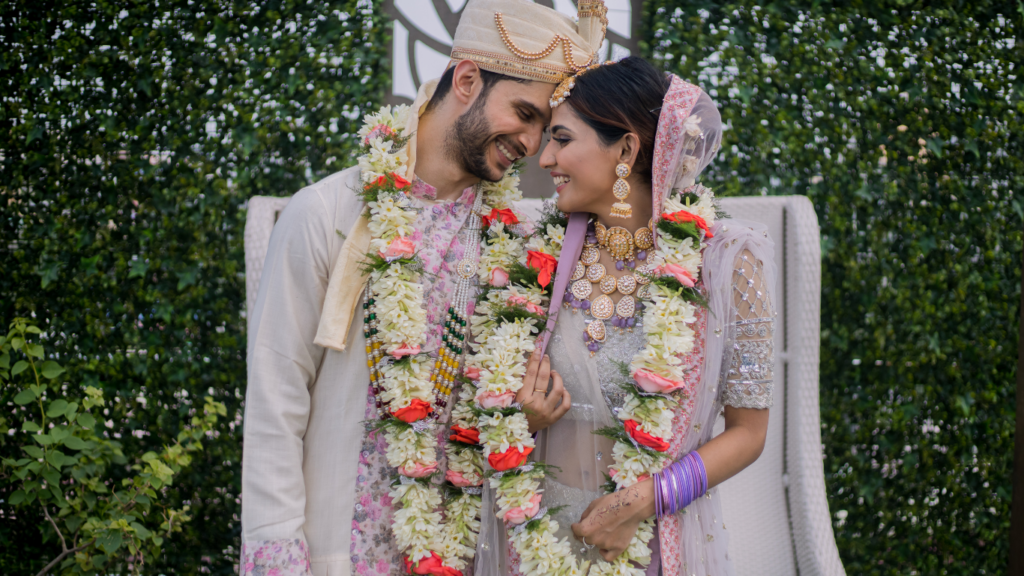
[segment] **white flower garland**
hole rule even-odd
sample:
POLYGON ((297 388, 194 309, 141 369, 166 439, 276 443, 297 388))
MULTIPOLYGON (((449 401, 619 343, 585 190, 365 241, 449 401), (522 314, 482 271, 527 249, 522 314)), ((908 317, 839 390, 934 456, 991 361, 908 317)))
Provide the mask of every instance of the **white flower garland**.
MULTIPOLYGON (((434 360, 419 354, 427 333, 423 288, 419 281, 419 267, 413 235, 417 214, 404 190, 411 184, 397 173, 407 164, 406 138, 401 137, 412 112, 408 106, 386 107, 366 116, 359 134, 364 151, 359 160, 370 237, 370 294, 373 298, 377 344, 384 354, 401 360, 381 364, 379 381, 382 391, 378 397, 394 416, 377 424, 387 441, 386 461, 400 473, 390 496, 402 506, 395 512, 392 528, 397 542, 404 554, 407 569, 415 573, 442 572, 448 576, 459 576, 475 550, 480 524, 478 519, 481 502, 478 487, 484 480, 483 465, 485 456, 472 439, 479 425, 474 407, 476 387, 465 385, 452 412, 453 438, 459 438, 445 446, 451 495, 445 500, 437 484, 429 480, 438 470, 438 447, 433 422, 428 415, 435 385, 430 376, 434 360)), ((491 225, 488 235, 501 238, 486 246, 481 261, 491 267, 510 266, 519 258, 522 240, 503 232, 505 224, 500 221, 491 225)), ((486 210, 510 210, 512 203, 521 199, 517 165, 500 181, 479 186, 486 210)), ((511 331, 507 336, 517 343, 524 337, 511 331)), ((381 354, 368 340, 367 354, 381 354)), ((513 418, 507 428, 511 435, 513 418)))
MULTIPOLYGON (((600 561, 592 565, 577 560, 568 541, 554 537, 560 526, 541 505, 540 487, 545 467, 526 463, 526 456, 534 447, 521 407, 509 401, 521 387, 527 356, 535 348, 530 334, 535 334, 537 319, 524 319, 509 314, 509 306, 525 308, 529 303, 541 310, 543 289, 529 276, 491 293, 479 304, 471 321, 476 353, 467 362, 478 370, 476 385, 480 435, 487 458, 498 473, 492 473, 489 485, 497 491, 498 515, 512 528, 510 540, 521 561, 519 569, 524 576, 559 575, 643 575, 645 570, 634 565, 647 566, 651 560, 649 542, 654 536, 654 518, 642 522, 627 549, 612 562, 600 561)), ((625 427, 607 433, 615 438, 611 479, 615 490, 626 488, 662 470, 670 461, 667 452, 672 434, 672 422, 679 400, 695 392, 684 384, 683 358, 692 351, 697 337, 692 327, 702 298, 694 287, 701 270, 703 249, 717 215, 711 190, 696 185, 683 192, 675 191, 667 201, 658 226, 658 248, 648 261, 655 272, 643 318, 646 346, 634 356, 629 368, 635 382, 618 414, 625 427)), ((564 224, 548 222, 525 242, 524 250, 558 257, 564 237, 564 224)), ((494 233, 496 245, 506 241, 497 229, 494 233)), ((482 279, 491 272, 480 269, 482 279)), ((529 259, 521 254, 520 264, 529 259)))

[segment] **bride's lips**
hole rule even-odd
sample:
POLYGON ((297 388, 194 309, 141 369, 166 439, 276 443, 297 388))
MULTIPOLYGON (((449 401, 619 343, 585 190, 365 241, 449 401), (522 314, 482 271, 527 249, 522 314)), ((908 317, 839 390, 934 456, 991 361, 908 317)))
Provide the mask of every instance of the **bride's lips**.
POLYGON ((561 173, 555 172, 550 172, 551 175, 554 181, 555 187, 556 192, 561 192, 562 190, 571 180, 569 176, 561 173))

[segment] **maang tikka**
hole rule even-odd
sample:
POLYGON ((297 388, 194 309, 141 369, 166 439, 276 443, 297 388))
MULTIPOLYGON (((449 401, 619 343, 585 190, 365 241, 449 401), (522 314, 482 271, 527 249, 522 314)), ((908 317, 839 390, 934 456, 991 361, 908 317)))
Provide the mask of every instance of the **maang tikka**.
POLYGON ((630 192, 630 187, 625 178, 629 176, 630 172, 630 166, 624 163, 619 163, 614 170, 618 178, 613 185, 613 195, 619 201, 613 204, 610 215, 613 217, 627 218, 631 217, 632 212, 631 205, 625 202, 630 192))

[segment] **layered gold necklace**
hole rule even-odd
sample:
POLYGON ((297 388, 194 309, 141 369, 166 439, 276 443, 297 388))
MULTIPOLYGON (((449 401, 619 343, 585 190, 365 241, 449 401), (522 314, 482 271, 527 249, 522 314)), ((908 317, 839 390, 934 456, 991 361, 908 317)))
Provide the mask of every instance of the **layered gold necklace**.
POLYGON ((635 314, 644 307, 641 301, 649 297, 649 286, 653 270, 646 263, 647 251, 653 248, 653 235, 650 227, 642 227, 632 233, 624 228, 616 226, 609 228, 598 222, 592 220, 589 226, 585 244, 580 259, 575 266, 564 304, 575 312, 579 310, 591 317, 587 322, 585 333, 588 349, 593 356, 607 337, 606 321, 611 320, 612 326, 621 330, 631 331, 636 323, 635 314), (610 274, 604 264, 599 263, 601 250, 606 251, 616 261, 615 268, 621 271, 629 268, 630 272, 618 277, 610 274), (616 292, 621 295, 617 305, 611 296, 616 292), (591 301, 590 297, 595 291, 595 285, 600 294, 591 301))

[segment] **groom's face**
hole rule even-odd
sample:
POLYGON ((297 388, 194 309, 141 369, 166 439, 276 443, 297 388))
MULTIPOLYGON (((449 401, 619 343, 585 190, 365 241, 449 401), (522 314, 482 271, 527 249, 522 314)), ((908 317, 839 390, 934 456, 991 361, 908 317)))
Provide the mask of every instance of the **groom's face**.
POLYGON ((492 85, 488 91, 481 90, 468 109, 459 116, 451 126, 446 141, 447 153, 470 174, 485 181, 498 181, 514 161, 525 156, 534 156, 539 150, 544 130, 550 120, 551 112, 548 102, 554 90, 554 85, 540 82, 519 82, 503 80, 492 85))

